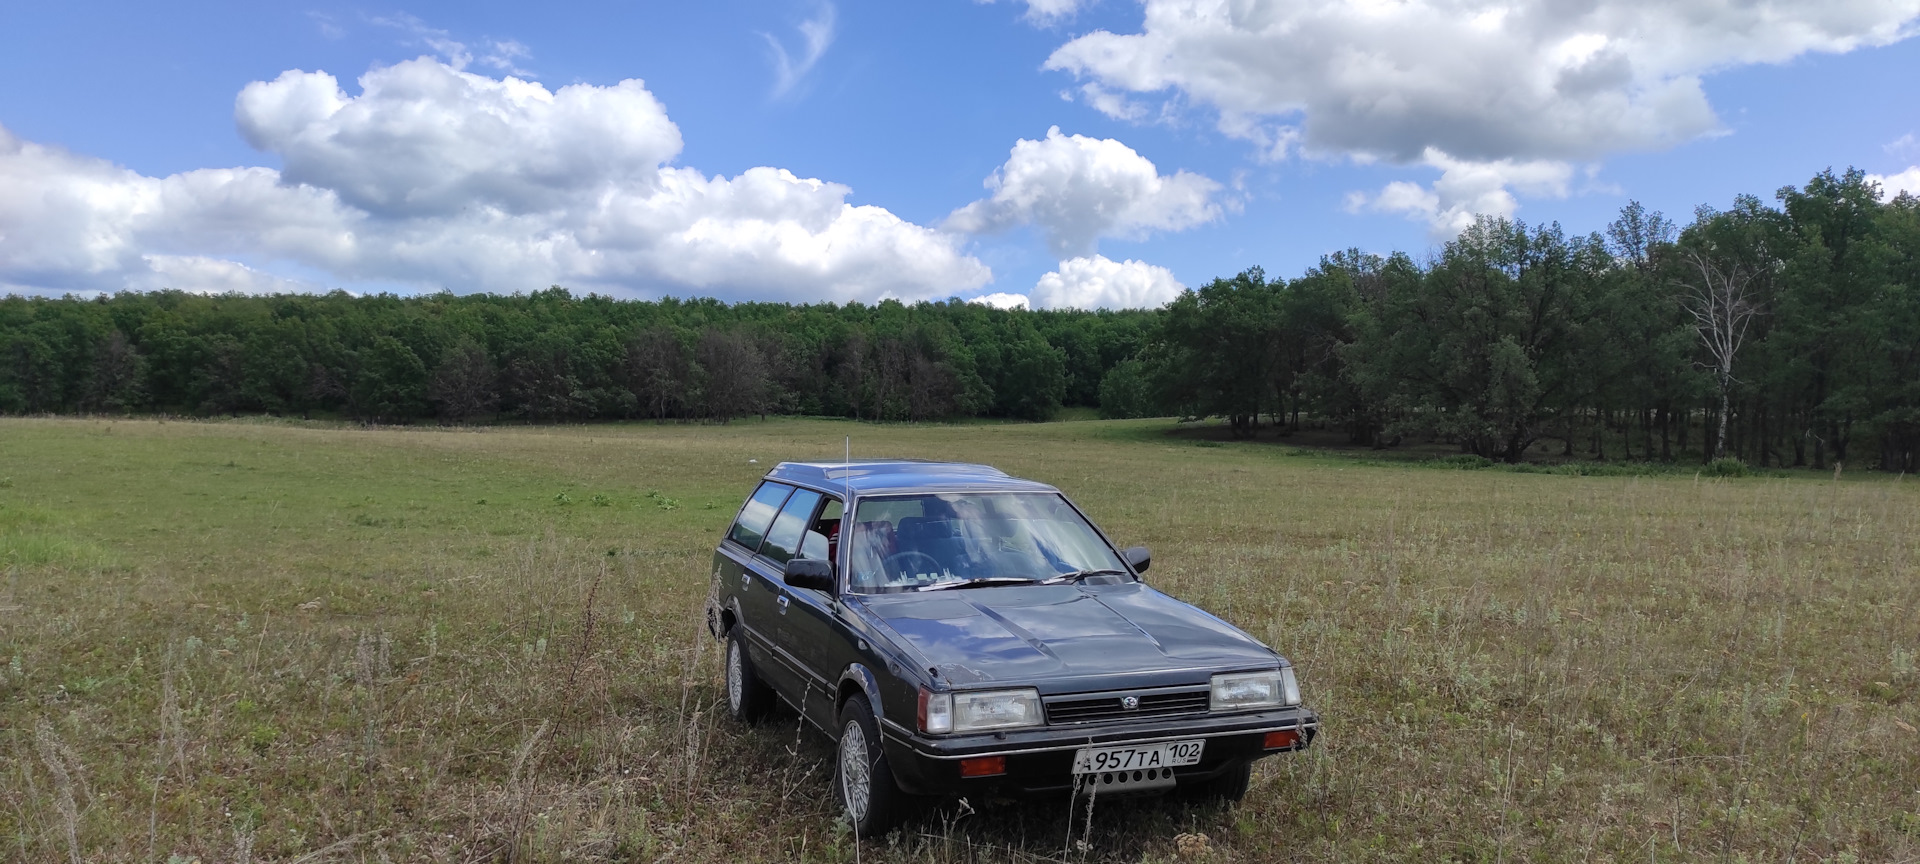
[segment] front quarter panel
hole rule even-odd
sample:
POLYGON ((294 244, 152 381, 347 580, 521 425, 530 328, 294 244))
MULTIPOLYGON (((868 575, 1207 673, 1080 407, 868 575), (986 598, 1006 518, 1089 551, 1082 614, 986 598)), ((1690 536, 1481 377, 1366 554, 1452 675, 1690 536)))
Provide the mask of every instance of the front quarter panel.
MULTIPOLYGON (((876 722, 884 724, 887 719, 887 712, 878 677, 863 663, 853 663, 842 673, 839 690, 843 692, 855 687, 866 698, 874 713, 876 722)), ((838 700, 842 705, 845 700, 838 700)))
POLYGON ((914 725, 917 708, 917 693, 924 680, 916 673, 920 660, 908 648, 897 643, 894 635, 887 629, 876 625, 871 612, 855 596, 843 604, 843 624, 847 629, 847 639, 855 651, 855 659, 847 668, 851 674, 856 668, 866 683, 863 688, 884 729, 888 720, 906 726, 914 725))

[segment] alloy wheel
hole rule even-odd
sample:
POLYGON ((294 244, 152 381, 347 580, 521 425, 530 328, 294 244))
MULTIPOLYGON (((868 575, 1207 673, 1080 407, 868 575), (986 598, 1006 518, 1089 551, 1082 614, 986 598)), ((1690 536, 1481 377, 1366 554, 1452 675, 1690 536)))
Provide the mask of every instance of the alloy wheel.
POLYGON ((840 743, 840 771, 843 797, 850 816, 856 823, 865 816, 870 802, 871 771, 864 731, 857 721, 849 721, 843 731, 840 743))
POLYGON ((741 651, 739 643, 729 641, 726 664, 726 685, 730 708, 738 715, 743 703, 744 695, 744 676, 742 666, 741 651))

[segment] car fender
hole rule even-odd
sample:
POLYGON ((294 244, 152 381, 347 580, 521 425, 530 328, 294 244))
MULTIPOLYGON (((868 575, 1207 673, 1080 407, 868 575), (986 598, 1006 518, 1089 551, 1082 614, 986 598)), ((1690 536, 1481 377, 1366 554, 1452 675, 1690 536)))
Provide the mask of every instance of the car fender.
POLYGON ((729 596, 718 607, 709 605, 709 627, 716 639, 724 641, 729 631, 722 623, 722 613, 730 614, 733 619, 733 627, 741 626, 744 622, 744 615, 739 606, 739 598, 729 596))
POLYGON ((843 672, 835 689, 835 703, 836 715, 843 701, 838 697, 849 682, 854 683, 866 698, 873 712, 876 722, 884 721, 884 707, 881 700, 877 679, 865 665, 857 662, 848 666, 843 672))

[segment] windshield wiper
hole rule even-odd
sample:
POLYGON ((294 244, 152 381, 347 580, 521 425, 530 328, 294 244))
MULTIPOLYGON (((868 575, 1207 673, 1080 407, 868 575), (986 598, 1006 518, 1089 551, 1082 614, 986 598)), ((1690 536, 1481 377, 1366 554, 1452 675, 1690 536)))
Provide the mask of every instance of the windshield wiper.
POLYGON ((968 588, 1007 584, 1033 584, 1041 581, 1024 577, 979 577, 920 586, 913 590, 921 592, 939 590, 968 588))
POLYGON ((1111 568, 1090 568, 1067 573, 1045 580, 1040 584, 1058 584, 1068 582, 1076 582, 1089 576, 1098 575, 1125 575, 1127 571, 1111 568))

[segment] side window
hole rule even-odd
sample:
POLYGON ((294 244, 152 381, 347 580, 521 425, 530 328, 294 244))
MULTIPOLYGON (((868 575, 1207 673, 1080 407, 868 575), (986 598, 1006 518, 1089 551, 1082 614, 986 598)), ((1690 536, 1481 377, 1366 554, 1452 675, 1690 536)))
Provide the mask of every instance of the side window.
POLYGON ((729 531, 728 538, 750 550, 757 550, 781 505, 793 488, 782 484, 767 482, 762 484, 745 505, 735 523, 729 531))
POLYGON ((819 515, 807 531, 802 541, 801 557, 819 560, 834 561, 842 512, 841 502, 836 499, 828 498, 819 515))
POLYGON ((764 555, 775 562, 783 565, 798 554, 804 531, 809 525, 822 496, 819 492, 801 489, 793 493, 767 533, 765 546, 759 551, 764 555))

